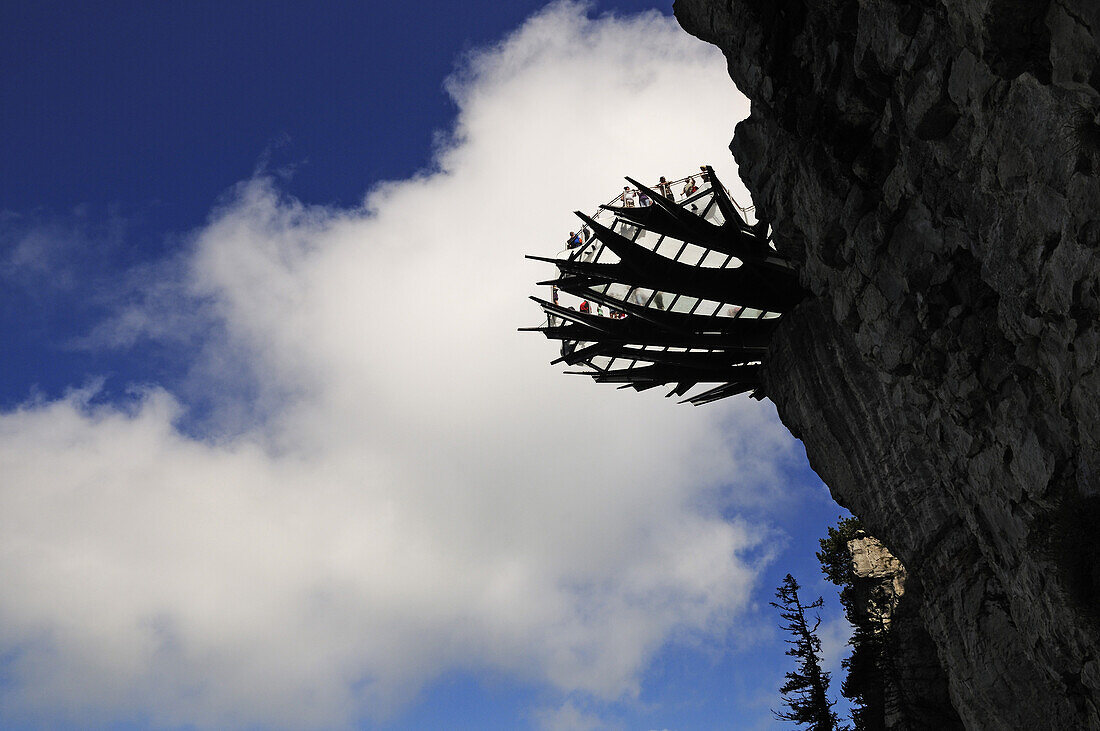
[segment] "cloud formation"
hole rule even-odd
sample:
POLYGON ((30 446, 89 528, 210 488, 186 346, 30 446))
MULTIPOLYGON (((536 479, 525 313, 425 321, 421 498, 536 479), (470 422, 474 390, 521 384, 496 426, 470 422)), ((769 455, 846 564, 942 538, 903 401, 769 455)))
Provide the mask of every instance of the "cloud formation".
POLYGON ((680 635, 723 637, 745 605, 756 571, 745 557, 764 540, 760 528, 721 517, 730 506, 729 482, 746 495, 773 478, 767 455, 790 452, 792 442, 766 409, 740 398, 699 410, 566 377, 548 366, 554 344, 515 328, 539 322, 538 309, 524 300, 547 271, 521 256, 558 251, 572 222, 568 212, 610 198, 625 173, 648 180, 714 162, 727 181, 736 180, 725 150, 733 124, 748 108, 727 79, 721 56, 660 15, 588 18, 584 6, 558 2, 496 46, 471 55, 446 86, 459 108, 454 128, 439 144, 433 168, 412 179, 378 185, 354 211, 311 206, 290 199, 263 175, 237 185, 193 238, 183 282, 152 281, 157 306, 104 324, 93 338, 114 346, 140 336, 165 337, 165 320, 189 311, 195 332, 217 332, 196 359, 187 395, 147 386, 128 404, 100 404, 90 390, 0 414, 0 648, 7 680, 0 690, 0 718, 76 718, 104 722, 137 714, 159 725, 329 727, 397 712, 423 685, 447 670, 489 670, 599 699, 631 697, 653 652, 680 635), (178 428, 195 392, 225 407, 195 433, 178 428))

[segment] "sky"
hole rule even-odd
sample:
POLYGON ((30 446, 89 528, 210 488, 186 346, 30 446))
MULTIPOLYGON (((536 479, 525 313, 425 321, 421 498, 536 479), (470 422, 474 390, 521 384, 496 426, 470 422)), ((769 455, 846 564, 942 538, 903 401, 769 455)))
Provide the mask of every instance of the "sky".
POLYGON ((622 177, 680 177, 708 162, 746 205, 727 144, 747 110, 718 51, 679 30, 665 2, 319 3, 3 3, 0 17, 0 328, 0 724, 7 728, 768 729, 788 660, 770 599, 785 573, 794 572, 809 599, 825 594, 822 635, 836 695, 848 627, 812 553, 841 513, 768 403, 737 396, 699 409, 562 375, 553 343, 515 330, 539 323, 534 283, 550 274, 523 254, 554 255, 574 225, 571 210, 591 210, 620 190, 622 177))

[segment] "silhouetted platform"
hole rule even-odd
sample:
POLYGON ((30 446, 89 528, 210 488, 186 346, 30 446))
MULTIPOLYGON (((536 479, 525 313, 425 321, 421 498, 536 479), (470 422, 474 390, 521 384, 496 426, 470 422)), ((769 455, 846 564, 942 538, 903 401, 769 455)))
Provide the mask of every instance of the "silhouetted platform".
POLYGON ((573 372, 640 391, 659 386, 673 386, 667 396, 683 396, 699 385, 703 390, 682 400, 697 405, 745 392, 761 399, 760 366, 780 317, 804 297, 792 264, 779 255, 770 242, 766 222, 747 222, 748 209, 739 209, 710 167, 703 172, 653 189, 627 177, 633 187, 591 216, 576 212, 585 225, 563 258, 526 257, 556 265, 559 276, 538 284, 550 287, 550 299, 532 297, 546 312, 546 324, 522 330, 540 332, 561 342, 561 356, 552 362, 581 367, 573 372))

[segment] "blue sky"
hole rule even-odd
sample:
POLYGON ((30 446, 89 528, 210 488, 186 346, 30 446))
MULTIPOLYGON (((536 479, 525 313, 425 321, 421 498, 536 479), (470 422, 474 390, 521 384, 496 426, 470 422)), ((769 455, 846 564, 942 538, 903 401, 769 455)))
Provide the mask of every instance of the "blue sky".
POLYGON ((812 551, 840 512, 768 405, 739 397, 698 410, 565 377, 549 366, 553 345, 514 331, 539 319, 524 297, 545 274, 521 255, 557 251, 575 208, 591 208, 617 191, 621 176, 680 175, 707 161, 733 186, 737 170, 725 146, 747 104, 728 82, 720 53, 677 30, 668 4, 425 3, 5 4, 0 13, 0 285, 0 474, 0 718, 6 727, 226 728, 769 728, 787 658, 768 600, 785 573, 794 572, 811 598, 825 593, 828 662, 837 666, 845 633, 832 588, 822 582, 812 551))

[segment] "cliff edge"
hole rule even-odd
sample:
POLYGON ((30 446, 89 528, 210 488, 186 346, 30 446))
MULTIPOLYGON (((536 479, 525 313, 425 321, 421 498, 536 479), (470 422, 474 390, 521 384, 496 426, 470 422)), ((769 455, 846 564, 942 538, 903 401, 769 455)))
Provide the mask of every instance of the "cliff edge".
POLYGON ((919 614, 936 647, 956 710, 971 728, 1100 728, 1100 323, 1100 3, 1086 0, 676 0, 675 12, 684 29, 724 50, 734 82, 752 101, 752 115, 738 126, 731 146, 760 215, 772 223, 776 245, 799 262, 801 282, 813 295, 784 319, 769 352, 763 381, 783 420, 804 442, 811 463, 843 504, 896 555, 922 587, 919 614))

